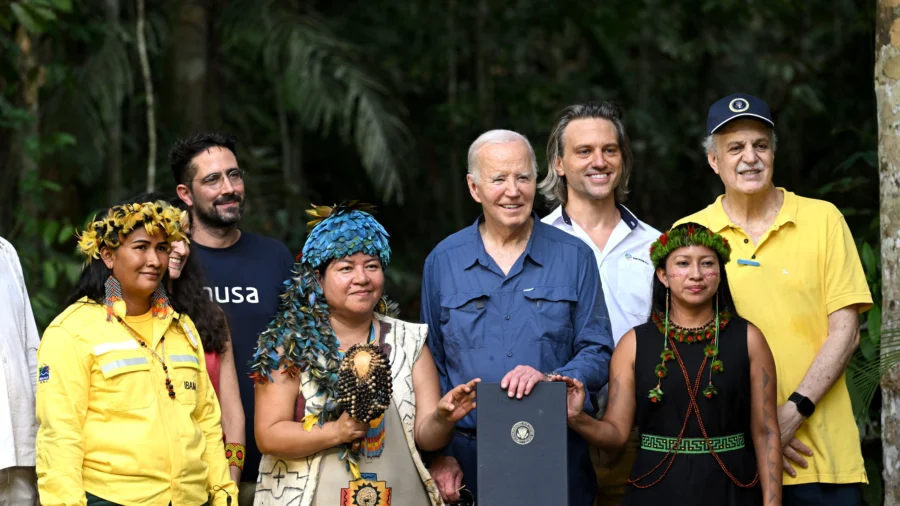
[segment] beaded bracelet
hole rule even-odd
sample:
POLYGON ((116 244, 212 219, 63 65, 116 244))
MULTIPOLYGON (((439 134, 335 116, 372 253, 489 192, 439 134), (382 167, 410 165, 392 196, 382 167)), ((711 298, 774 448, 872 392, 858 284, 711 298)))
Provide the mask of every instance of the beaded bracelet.
POLYGON ((225 454, 230 466, 235 466, 242 470, 244 466, 245 449, 244 445, 237 443, 225 443, 225 454))

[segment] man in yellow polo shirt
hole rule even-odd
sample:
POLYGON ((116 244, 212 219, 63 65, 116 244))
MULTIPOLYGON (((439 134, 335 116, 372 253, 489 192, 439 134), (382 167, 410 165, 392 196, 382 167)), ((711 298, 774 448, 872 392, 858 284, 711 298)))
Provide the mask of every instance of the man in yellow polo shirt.
POLYGON ((725 185, 725 194, 706 208, 677 222, 697 222, 724 236, 733 247, 732 260, 726 267, 738 313, 761 329, 770 345, 776 362, 778 389, 778 418, 784 450, 784 505, 857 506, 861 501, 860 483, 867 483, 857 429, 844 376, 846 366, 859 341, 858 315, 871 307, 872 300, 854 241, 842 214, 829 202, 801 197, 772 184, 776 139, 769 106, 761 99, 745 94, 734 94, 715 102, 710 108, 707 123, 708 136, 704 144, 710 166, 725 185))

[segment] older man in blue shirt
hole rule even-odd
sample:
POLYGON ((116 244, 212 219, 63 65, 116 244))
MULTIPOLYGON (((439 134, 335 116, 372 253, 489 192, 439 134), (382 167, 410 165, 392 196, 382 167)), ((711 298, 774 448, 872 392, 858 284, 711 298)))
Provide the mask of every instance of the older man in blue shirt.
MULTIPOLYGON (((524 135, 505 130, 492 130, 479 137, 469 149, 467 181, 472 198, 483 206, 483 215, 472 225, 443 240, 426 259, 422 291, 422 318, 429 326, 428 344, 437 366, 444 393, 453 385, 478 377, 487 382, 499 382, 510 396, 522 397, 551 372, 579 378, 589 389, 587 410, 596 410, 590 400, 608 380, 608 365, 613 346, 609 319, 592 250, 581 240, 540 221, 532 209, 536 188, 537 166, 533 150, 524 135)), ((476 494, 475 411, 459 422, 450 447, 432 461, 431 472, 446 501, 458 501, 461 484, 476 494)), ((570 505, 589 506, 595 495, 595 478, 586 442, 569 430, 569 457, 570 505)))

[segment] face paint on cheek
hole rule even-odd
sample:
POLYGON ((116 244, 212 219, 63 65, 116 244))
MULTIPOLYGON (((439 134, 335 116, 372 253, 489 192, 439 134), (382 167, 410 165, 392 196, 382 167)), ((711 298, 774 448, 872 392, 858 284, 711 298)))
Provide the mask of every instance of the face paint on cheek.
POLYGON ((709 273, 704 273, 704 277, 708 279, 714 279, 719 277, 719 273, 715 272, 707 272, 709 273))
POLYGON ((676 272, 668 273, 667 276, 670 279, 683 279, 687 277, 687 272, 677 271, 676 272))

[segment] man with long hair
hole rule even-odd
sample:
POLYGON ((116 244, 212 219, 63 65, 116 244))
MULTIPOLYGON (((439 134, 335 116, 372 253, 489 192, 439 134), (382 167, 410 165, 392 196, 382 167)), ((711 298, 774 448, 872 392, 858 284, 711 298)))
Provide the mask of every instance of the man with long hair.
MULTIPOLYGON (((617 344, 626 332, 647 321, 650 311, 653 270, 649 255, 649 246, 660 235, 659 231, 641 221, 623 204, 628 194, 628 184, 633 167, 633 157, 620 108, 612 102, 593 102, 568 106, 560 112, 547 145, 547 174, 538 187, 548 204, 557 206, 542 221, 582 240, 590 247, 595 257, 611 325, 613 341, 617 344)), ((598 483, 597 505, 602 506, 620 504, 638 445, 636 431, 620 455, 615 455, 598 448, 590 448, 598 483)), ((603 387, 598 396, 598 420, 603 416, 608 399, 608 387, 603 387)))

